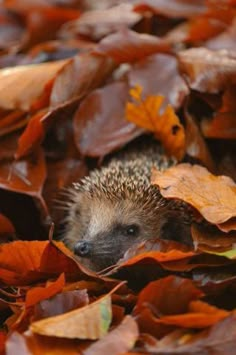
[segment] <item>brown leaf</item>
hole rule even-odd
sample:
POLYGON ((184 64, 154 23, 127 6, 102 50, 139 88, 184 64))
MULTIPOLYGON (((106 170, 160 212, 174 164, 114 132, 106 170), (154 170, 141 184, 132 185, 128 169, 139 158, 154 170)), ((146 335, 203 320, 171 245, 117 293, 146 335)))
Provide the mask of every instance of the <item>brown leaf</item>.
POLYGON ((111 292, 94 302, 77 310, 74 310, 58 316, 48 318, 34 322, 30 325, 30 330, 35 333, 43 335, 67 338, 88 339, 96 340, 100 338, 106 334, 110 325, 112 317, 111 300, 111 294, 115 292, 123 283, 119 283, 111 292))
POLYGON ((46 178, 46 169, 43 151, 40 148, 37 153, 34 157, 30 157, 19 161, 3 161, 0 165, 0 175, 1 173, 0 182, 0 187, 12 191, 19 192, 31 195, 31 196, 40 197, 44 182, 46 178))
POLYGON ((75 309, 85 306, 89 303, 89 298, 86 290, 75 290, 68 291, 63 291, 62 293, 58 294, 51 298, 40 301, 34 308, 34 320, 51 317, 68 312, 75 309))
POLYGON ((206 9, 204 0, 197 1, 193 0, 188 1, 184 0, 171 0, 167 1, 163 0, 139 0, 135 8, 136 11, 151 11, 158 14, 173 18, 192 17, 204 13, 205 9, 206 9))
POLYGON ((191 280, 180 278, 174 276, 170 276, 150 283, 140 292, 136 306, 134 310, 135 315, 139 314, 142 310, 142 309, 150 306, 154 313, 160 316, 160 317, 170 315, 183 313, 187 312, 189 303, 194 300, 196 300, 204 295, 200 290, 196 288, 191 280), (176 298, 177 294, 179 296, 176 298))
POLYGON ((70 355, 76 355, 80 354, 82 350, 86 347, 82 345, 77 341, 69 339, 63 339, 52 337, 47 337, 38 335, 28 331, 22 334, 14 332, 10 335, 6 344, 6 355, 16 354, 21 355, 31 354, 38 355, 44 354, 45 355, 63 355, 65 354, 70 355))
POLYGON ((12 223, 4 214, 0 213, 0 235, 7 234, 13 234, 15 233, 15 229, 12 223))
POLYGON ((60 37, 65 38, 77 37, 78 35, 85 36, 95 41, 101 39, 101 38, 119 30, 124 27, 130 27, 136 24, 141 19, 141 15, 133 11, 133 5, 126 3, 122 3, 112 7, 105 9, 84 12, 77 20, 71 21, 63 25, 59 33, 60 37))
POLYGON ((228 51, 211 51, 205 48, 192 48, 179 52, 178 55, 180 70, 186 78, 188 85, 189 83, 190 88, 201 92, 216 93, 221 91, 227 87, 227 85, 236 83, 236 58, 231 56, 228 51))
POLYGON ((126 29, 124 29, 116 33, 108 36, 101 40, 96 49, 95 53, 100 53, 105 54, 109 56, 119 63, 134 62, 154 53, 160 52, 163 53, 169 53, 170 49, 169 44, 163 39, 153 36, 146 34, 140 34, 133 31, 126 29))
POLYGON ((76 56, 71 60, 67 61, 65 66, 61 69, 52 85, 50 93, 50 107, 46 110, 44 114, 39 112, 33 117, 20 139, 18 149, 16 153, 16 157, 19 158, 28 154, 40 145, 49 127, 53 124, 54 120, 59 118, 62 115, 68 115, 71 109, 75 109, 74 105, 86 94, 91 90, 102 83, 114 68, 114 64, 112 60, 106 57, 97 55, 90 53, 84 53, 86 54, 76 56))
POLYGON ((213 354, 233 354, 235 347, 236 343, 235 339, 236 331, 236 317, 234 314, 219 322, 209 329, 198 333, 194 333, 184 330, 178 330, 169 334, 155 344, 145 346, 146 351, 153 353, 162 355, 165 354, 204 354, 208 355, 213 354))
POLYGON ((64 106, 73 101, 74 100, 82 98, 83 96, 103 83, 105 80, 111 73, 115 67, 115 64, 112 59, 106 56, 97 54, 93 52, 89 52, 74 57, 67 65, 63 67, 56 79, 53 86, 50 99, 50 110, 52 110, 59 106, 64 106))
POLYGON ((163 112, 160 112, 164 99, 161 95, 153 96, 155 95, 149 95, 144 99, 141 97, 142 89, 139 85, 130 90, 130 94, 134 100, 134 102, 128 102, 126 106, 126 116, 128 120, 135 123, 139 126, 154 132, 156 138, 158 138, 162 143, 168 155, 176 157, 178 159, 182 159, 185 152, 185 134, 184 129, 173 109, 170 105, 167 105, 163 112))
POLYGON ((19 42, 24 34, 24 27, 23 25, 17 16, 12 12, 7 11, 2 5, 0 9, 0 46, 1 50, 9 50, 17 46, 19 42))
POLYGON ((214 138, 231 139, 236 139, 236 127, 235 123, 236 107, 235 101, 236 89, 236 85, 233 86, 229 86, 223 95, 222 104, 221 108, 217 111, 211 120, 207 119, 202 120, 201 124, 201 128, 203 133, 206 137, 214 138))
POLYGON ((186 152, 188 155, 201 161, 204 165, 206 167, 212 172, 216 172, 216 167, 214 163, 213 159, 205 141, 195 119, 194 118, 186 109, 185 112, 185 120, 186 124, 185 128, 186 136, 186 152))
POLYGON ((191 227, 191 232, 195 249, 196 250, 198 250, 206 252, 221 252, 233 249, 236 243, 236 234, 235 232, 229 233, 226 234, 218 230, 209 230, 194 224, 191 227))
POLYGON ((132 349, 138 337, 139 332, 137 324, 131 316, 127 315, 121 323, 107 334, 100 340, 96 342, 90 346, 84 351, 84 355, 102 355, 106 353, 113 355, 120 354, 132 349))
MULTIPOLYGON (((209 223, 217 224, 219 228, 221 224, 235 217, 236 205, 236 185, 230 177, 222 176, 216 176, 210 173, 206 168, 196 165, 191 166, 190 164, 179 164, 162 173, 156 170, 153 172, 152 183, 158 185, 163 196, 167 198, 178 198, 183 200, 197 209, 209 223)), ((236 228, 236 225, 231 226, 232 230, 236 228)))
POLYGON ((103 156, 120 147, 141 133, 141 130, 132 123, 125 120, 125 104, 128 98, 128 88, 126 84, 121 82, 117 82, 106 86, 93 92, 82 102, 74 116, 74 130, 75 140, 78 149, 83 155, 94 156, 103 156))
POLYGON ((175 57, 170 55, 164 54, 154 54, 143 59, 134 64, 128 72, 129 84, 132 88, 136 85, 143 87, 143 94, 145 97, 149 95, 162 95, 166 98, 166 102, 172 105, 176 109, 180 108, 185 98, 188 94, 189 90, 185 82, 179 73, 177 65, 177 61, 175 57))

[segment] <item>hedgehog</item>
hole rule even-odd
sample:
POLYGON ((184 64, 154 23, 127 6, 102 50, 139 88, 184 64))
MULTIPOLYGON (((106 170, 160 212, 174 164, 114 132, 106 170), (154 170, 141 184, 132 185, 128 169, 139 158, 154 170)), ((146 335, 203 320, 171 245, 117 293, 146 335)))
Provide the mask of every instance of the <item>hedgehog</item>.
POLYGON ((109 163, 99 169, 94 170, 80 181, 73 184, 73 188, 70 189, 70 202, 68 210, 66 231, 64 237, 64 242, 76 255, 80 257, 84 265, 95 271, 100 271, 117 262, 131 246, 155 237, 182 241, 187 244, 189 240, 189 222, 182 204, 162 197, 157 186, 151 185, 150 180, 152 168, 154 167, 160 170, 165 170, 176 162, 165 155, 159 145, 153 145, 145 150, 125 153, 111 159, 109 163))

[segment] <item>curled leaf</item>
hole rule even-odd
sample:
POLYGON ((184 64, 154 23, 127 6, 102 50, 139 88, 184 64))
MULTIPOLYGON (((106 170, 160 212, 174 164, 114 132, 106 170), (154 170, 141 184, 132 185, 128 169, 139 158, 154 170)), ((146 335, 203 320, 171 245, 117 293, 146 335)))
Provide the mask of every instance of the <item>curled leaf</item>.
MULTIPOLYGON (((156 170, 153 172, 152 183, 158 185, 163 196, 167 198, 178 198, 190 204, 198 210, 202 214, 205 219, 211 223, 217 224, 220 229, 222 224, 236 216, 236 185, 231 178, 224 176, 216 176, 212 174, 204 167, 196 165, 191 166, 190 164, 180 164, 170 168, 164 172, 160 172, 156 170)), ((236 229, 235 223, 232 223, 230 227, 232 231, 236 229)))

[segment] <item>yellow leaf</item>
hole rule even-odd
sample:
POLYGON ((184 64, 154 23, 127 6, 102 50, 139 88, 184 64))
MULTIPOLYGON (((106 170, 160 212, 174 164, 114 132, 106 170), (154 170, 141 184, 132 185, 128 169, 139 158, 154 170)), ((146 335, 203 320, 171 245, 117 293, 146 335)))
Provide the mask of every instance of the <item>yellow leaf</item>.
POLYGON ((142 88, 138 85, 130 90, 130 94, 134 101, 126 103, 126 116, 128 120, 154 133, 157 139, 161 141, 168 155, 176 157, 178 160, 182 159, 185 152, 185 133, 184 128, 180 122, 172 107, 168 105, 163 109, 164 97, 160 95, 149 95, 143 100, 141 96, 142 92, 142 88), (160 112, 162 108, 163 112, 160 112))

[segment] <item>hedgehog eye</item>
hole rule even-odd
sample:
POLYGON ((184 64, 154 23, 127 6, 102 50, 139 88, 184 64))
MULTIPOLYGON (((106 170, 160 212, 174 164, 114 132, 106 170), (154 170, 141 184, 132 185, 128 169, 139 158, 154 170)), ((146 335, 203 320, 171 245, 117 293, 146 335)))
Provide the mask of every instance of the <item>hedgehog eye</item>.
POLYGON ((132 225, 126 226, 125 230, 125 234, 128 236, 134 236, 134 237, 138 236, 139 232, 139 226, 138 226, 134 224, 132 225))

